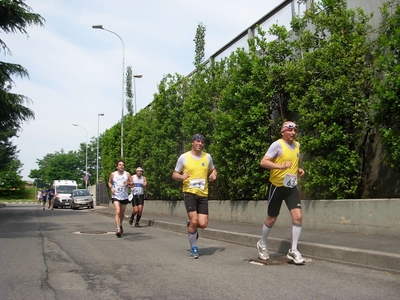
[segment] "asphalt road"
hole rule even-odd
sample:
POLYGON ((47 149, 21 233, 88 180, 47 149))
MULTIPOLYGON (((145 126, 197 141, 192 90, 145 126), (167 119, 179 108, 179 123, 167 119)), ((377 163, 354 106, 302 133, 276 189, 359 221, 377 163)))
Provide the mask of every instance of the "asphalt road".
POLYGON ((153 227, 134 228, 125 223, 123 238, 116 238, 112 218, 96 214, 86 209, 75 211, 69 209, 43 210, 33 204, 14 204, 0 209, 0 299, 85 299, 258 299, 398 299, 400 292, 400 275, 387 272, 322 261, 311 261, 303 266, 290 265, 284 257, 274 257, 270 265, 255 264, 248 262, 257 258, 257 249, 203 238, 199 238, 200 258, 195 260, 189 258, 189 245, 186 235, 153 227))

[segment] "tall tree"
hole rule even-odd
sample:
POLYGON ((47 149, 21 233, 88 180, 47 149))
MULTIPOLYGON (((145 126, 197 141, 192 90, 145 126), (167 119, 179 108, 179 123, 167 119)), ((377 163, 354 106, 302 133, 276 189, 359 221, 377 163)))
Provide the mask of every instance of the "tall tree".
POLYGON ((53 182, 53 180, 62 179, 75 180, 83 186, 84 186, 83 174, 84 166, 82 162, 82 155, 74 151, 70 151, 66 153, 62 150, 52 154, 48 154, 41 159, 38 159, 37 162, 39 169, 31 170, 29 177, 33 179, 38 182, 49 184, 53 182))
POLYGON ((133 78, 132 71, 132 67, 130 66, 128 66, 126 72, 126 94, 127 98, 126 102, 126 106, 128 114, 128 115, 133 116, 135 111, 136 111, 136 107, 134 108, 133 104, 133 100, 136 95, 133 94, 132 87, 132 76, 133 78))
POLYGON ((382 19, 380 31, 380 35, 378 39, 377 63, 379 74, 375 82, 378 101, 376 105, 376 114, 375 119, 382 137, 382 141, 386 154, 386 160, 399 176, 400 174, 400 146, 399 142, 400 132, 400 62, 400 37, 399 33, 400 23, 400 8, 398 0, 387 1, 382 8, 382 19))
POLYGON ((197 70, 198 68, 204 60, 205 54, 205 35, 206 27, 201 23, 199 23, 196 31, 195 40, 194 38, 195 46, 195 54, 194 65, 197 70))
POLYGON ((323 0, 313 4, 301 19, 296 21, 294 31, 298 37, 295 41, 299 53, 303 50, 303 57, 292 64, 288 64, 287 72, 294 80, 285 86, 291 95, 289 108, 299 113, 300 139, 303 153, 307 153, 307 160, 304 160, 304 169, 309 170, 304 178, 303 186, 307 194, 319 199, 360 198, 363 192, 363 179, 365 175, 365 163, 368 159, 365 150, 370 142, 368 136, 372 129, 371 115, 372 97, 372 79, 374 75, 373 62, 371 58, 371 43, 368 38, 371 31, 370 16, 365 14, 361 9, 348 9, 345 0, 323 0))
MULTIPOLYGON (((12 145, 11 138, 16 136, 23 122, 34 118, 34 112, 24 105, 31 101, 28 97, 21 95, 12 93, 11 91, 14 85, 13 76, 28 77, 28 71, 20 65, 11 63, 0 62, 0 154, 0 170, 6 167, 16 156, 17 152, 17 148, 12 145)), ((33 13, 31 8, 24 3, 24 1, 18 0, 2 0, 0 3, 0 29, 6 33, 19 33, 27 34, 26 27, 34 25, 38 25, 43 26, 44 20, 39 14, 33 13)), ((0 38, 0 45, 5 55, 11 55, 11 51, 3 40, 0 38)))
POLYGON ((17 159, 13 159, 7 166, 7 167, 0 171, 0 183, 1 189, 6 190, 15 189, 19 189, 24 188, 25 184, 25 183, 22 179, 21 173, 23 164, 17 159))

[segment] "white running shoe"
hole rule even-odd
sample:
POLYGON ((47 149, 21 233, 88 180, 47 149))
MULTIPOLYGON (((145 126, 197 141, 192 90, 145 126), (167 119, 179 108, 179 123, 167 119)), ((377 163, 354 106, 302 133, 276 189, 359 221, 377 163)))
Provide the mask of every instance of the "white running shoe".
POLYGON ((287 253, 287 258, 291 260, 296 264, 298 265, 306 263, 305 262, 305 261, 301 254, 298 250, 289 250, 288 255, 287 253))
POLYGON ((268 260, 269 258, 269 256, 268 251, 266 246, 261 246, 261 241, 260 239, 257 243, 258 255, 261 260, 268 260))

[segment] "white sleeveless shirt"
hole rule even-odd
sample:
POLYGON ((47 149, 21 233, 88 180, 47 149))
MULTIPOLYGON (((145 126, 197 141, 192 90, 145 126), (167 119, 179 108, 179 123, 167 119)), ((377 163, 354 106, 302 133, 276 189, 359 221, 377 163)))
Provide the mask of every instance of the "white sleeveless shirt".
POLYGON ((114 199, 121 200, 127 200, 128 198, 128 178, 127 173, 125 170, 121 176, 118 172, 119 171, 115 171, 113 174, 113 181, 112 185, 114 189, 114 194, 112 194, 112 198, 114 199))
POLYGON ((144 192, 143 187, 144 180, 144 176, 142 176, 139 178, 136 174, 134 175, 133 176, 133 182, 134 186, 131 191, 132 194, 135 195, 143 195, 144 192))

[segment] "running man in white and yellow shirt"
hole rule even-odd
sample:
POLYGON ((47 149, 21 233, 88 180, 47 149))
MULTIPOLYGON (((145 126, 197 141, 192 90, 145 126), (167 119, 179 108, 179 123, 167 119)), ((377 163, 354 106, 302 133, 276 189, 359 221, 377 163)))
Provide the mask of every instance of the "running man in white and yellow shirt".
POLYGON ((192 146, 191 150, 183 154, 178 158, 172 177, 175 181, 183 181, 183 186, 182 184, 185 207, 189 218, 188 229, 188 237, 191 248, 190 258, 195 258, 196 260, 199 256, 199 252, 197 244, 197 228, 207 228, 209 218, 208 215, 208 182, 216 181, 217 171, 214 166, 212 158, 208 153, 202 151, 204 146, 205 140, 203 135, 199 134, 195 134, 192 138, 192 146))
POLYGON ((286 256, 296 264, 304 264, 305 261, 297 248, 298 241, 301 233, 302 219, 302 213, 300 195, 297 185, 297 177, 305 174, 304 170, 299 167, 300 155, 299 149, 300 145, 295 139, 297 131, 297 125, 291 121, 283 122, 281 129, 282 138, 272 143, 260 163, 260 167, 271 170, 269 179, 270 183, 268 187, 268 198, 267 215, 263 225, 261 238, 257 243, 258 254, 260 259, 265 260, 269 259, 267 248, 267 239, 272 228, 279 214, 282 203, 284 200, 290 212, 292 221, 291 232, 291 248, 286 256))

